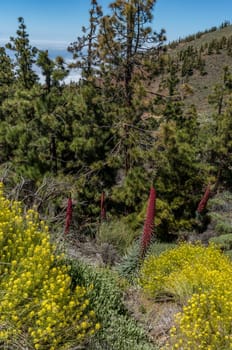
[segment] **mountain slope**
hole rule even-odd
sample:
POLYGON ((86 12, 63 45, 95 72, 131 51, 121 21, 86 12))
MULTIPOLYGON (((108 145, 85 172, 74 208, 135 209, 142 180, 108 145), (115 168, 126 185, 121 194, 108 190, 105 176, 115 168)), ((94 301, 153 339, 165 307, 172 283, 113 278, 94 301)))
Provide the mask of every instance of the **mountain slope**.
POLYGON ((208 97, 212 92, 216 84, 224 84, 224 67, 232 68, 232 25, 225 24, 225 26, 202 33, 200 32, 179 41, 171 43, 164 48, 164 52, 160 55, 159 62, 159 66, 165 66, 163 74, 159 73, 152 85, 153 92, 167 96, 170 94, 169 90, 170 72, 173 66, 175 66, 178 82, 175 87, 176 93, 187 108, 193 104, 197 107, 197 112, 202 115, 206 115, 213 112, 213 106, 208 104, 208 97))

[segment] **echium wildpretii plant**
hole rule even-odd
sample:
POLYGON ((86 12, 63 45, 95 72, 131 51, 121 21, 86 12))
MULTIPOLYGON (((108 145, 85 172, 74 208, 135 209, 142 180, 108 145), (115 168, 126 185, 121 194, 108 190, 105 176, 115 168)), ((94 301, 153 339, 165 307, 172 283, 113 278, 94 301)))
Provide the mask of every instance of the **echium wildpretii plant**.
POLYGON ((101 222, 105 220, 106 218, 105 200, 105 193, 104 190, 101 194, 100 209, 100 220, 101 222))
POLYGON ((69 197, 68 200, 66 212, 65 230, 65 234, 68 234, 69 232, 71 222, 72 218, 72 212, 73 208, 72 199, 73 198, 69 197))
POLYGON ((156 192, 154 187, 152 186, 150 190, 150 194, 149 196, 147 209, 142 238, 141 241, 141 255, 143 258, 151 241, 154 230, 155 209, 156 199, 156 192))
POLYGON ((204 209, 205 209, 209 198, 211 194, 210 185, 208 185, 202 198, 198 205, 197 209, 197 213, 201 214, 204 209))

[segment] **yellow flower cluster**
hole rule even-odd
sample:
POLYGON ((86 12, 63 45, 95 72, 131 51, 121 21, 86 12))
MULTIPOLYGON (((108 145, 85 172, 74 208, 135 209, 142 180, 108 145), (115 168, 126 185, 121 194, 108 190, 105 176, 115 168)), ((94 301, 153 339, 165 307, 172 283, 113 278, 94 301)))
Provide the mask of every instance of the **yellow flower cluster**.
POLYGON ((214 280, 213 271, 225 271, 231 266, 227 257, 222 254, 219 248, 214 245, 212 245, 205 247, 199 244, 192 245, 194 244, 182 243, 177 248, 166 251, 159 256, 150 256, 145 260, 141 269, 140 278, 140 283, 144 290, 153 297, 157 297, 166 293, 173 296, 177 301, 183 304, 195 293, 196 293, 202 289, 211 289, 214 280))
POLYGON ((61 264, 61 257, 54 254, 55 247, 50 244, 48 230, 43 222, 39 222, 37 213, 30 210, 23 216, 20 204, 16 202, 12 203, 3 196, 2 186, 0 183, 0 249, 1 253, 0 266, 0 340, 9 342, 22 334, 35 349, 64 349, 71 344, 78 344, 90 335, 94 334, 101 326, 96 321, 95 313, 91 309, 86 295, 88 291, 84 288, 79 286, 72 290, 71 285, 71 279, 68 273, 68 267, 61 264))
POLYGON ((232 349, 232 285, 231 281, 232 271, 232 265, 230 260, 220 252, 216 246, 212 245, 208 247, 204 247, 199 244, 193 245, 185 243, 176 248, 166 252, 158 257, 147 257, 141 270, 141 284, 145 290, 153 296, 157 297, 160 293, 166 293, 173 295, 183 306, 182 312, 178 313, 175 318, 175 323, 170 332, 170 339, 163 349, 194 350, 213 350, 232 349))
MULTIPOLYGON (((225 271, 212 271, 210 278, 212 282, 211 289, 194 294, 183 308, 183 312, 176 315, 175 321, 175 325, 171 330, 170 335, 170 340, 165 349, 193 350, 198 349, 207 350, 232 349, 232 287, 231 282, 232 270, 232 266, 225 271), (213 275, 214 280, 211 279, 213 275)), ((206 276, 202 275, 203 280, 209 276, 206 276)))

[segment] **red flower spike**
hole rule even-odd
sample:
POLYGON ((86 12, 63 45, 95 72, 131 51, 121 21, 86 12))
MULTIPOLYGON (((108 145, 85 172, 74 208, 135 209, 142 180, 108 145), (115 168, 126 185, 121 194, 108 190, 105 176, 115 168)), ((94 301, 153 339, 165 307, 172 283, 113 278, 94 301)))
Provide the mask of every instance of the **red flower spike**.
POLYGON ((210 185, 208 185, 202 198, 197 208, 197 212, 200 213, 204 210, 206 206, 211 193, 210 192, 210 185))
POLYGON ((72 218, 72 199, 70 198, 68 198, 68 202, 66 211, 66 215, 65 230, 65 234, 68 234, 69 232, 69 230, 72 218))
POLYGON ((154 187, 151 187, 150 192, 146 214, 146 218, 145 220, 142 238, 141 243, 141 255, 144 256, 147 249, 149 245, 150 244, 154 229, 155 210, 156 198, 156 192, 154 187))
POLYGON ((106 218, 105 202, 105 194, 103 191, 101 195, 100 207, 101 211, 100 213, 100 217, 101 221, 105 220, 106 218))

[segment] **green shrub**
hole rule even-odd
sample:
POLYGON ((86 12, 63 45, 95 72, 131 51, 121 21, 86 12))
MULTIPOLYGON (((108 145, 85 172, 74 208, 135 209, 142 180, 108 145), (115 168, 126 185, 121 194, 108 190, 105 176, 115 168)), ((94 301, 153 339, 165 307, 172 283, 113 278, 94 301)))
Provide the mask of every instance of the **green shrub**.
POLYGON ((231 217, 232 203, 232 194, 229 192, 224 192, 219 194, 215 197, 209 201, 209 210, 210 208, 209 216, 211 220, 211 225, 214 230, 220 235, 232 233, 232 221, 231 217))
POLYGON ((220 212, 224 213, 225 212, 231 211, 232 207, 232 193, 228 192, 229 191, 225 191, 221 193, 220 193, 216 196, 210 199, 208 203, 208 208, 209 206, 210 211, 220 212))
POLYGON ((136 236, 136 232, 130 228, 130 226, 122 219, 120 220, 115 220, 108 222, 104 222, 101 224, 96 237, 98 242, 101 243, 109 243, 113 245, 117 250, 119 253, 123 254, 129 246, 135 237, 136 236))
POLYGON ((231 222, 227 222, 222 219, 222 220, 217 222, 215 226, 215 229, 217 233, 221 235, 224 234, 228 234, 232 232, 232 227, 231 222))
POLYGON ((148 250, 147 255, 148 256, 152 255, 153 256, 158 256, 164 252, 174 248, 178 246, 174 243, 173 243, 155 242, 151 244, 148 250))
POLYGON ((140 241, 136 241, 132 243, 132 244, 128 249, 121 262, 120 263, 116 268, 120 276, 127 279, 130 283, 133 283, 136 279, 138 275, 138 271, 140 267, 141 260, 140 257, 141 249, 140 245, 140 241))
MULTIPOLYGON (((141 252, 140 241, 135 241, 128 249, 126 254, 116 269, 118 271, 119 275, 125 278, 131 283, 137 282, 138 274, 142 261, 141 256, 141 252)), ((151 243, 147 251, 146 256, 153 255, 153 256, 157 256, 161 254, 161 253, 165 251, 173 248, 177 245, 174 244, 166 243, 153 242, 155 243, 151 243)))
POLYGON ((232 250, 232 234, 226 234, 224 235, 219 235, 221 236, 211 238, 210 241, 211 242, 215 243, 215 244, 220 246, 221 249, 227 251, 232 250))
POLYGON ((230 251, 226 251, 224 252, 226 256, 228 256, 231 261, 232 259, 232 250, 228 250, 230 251))
POLYGON ((132 350, 148 350, 155 349, 153 345, 150 344, 145 333, 128 314, 123 303, 123 288, 121 280, 119 279, 117 275, 108 269, 94 268, 78 261, 72 261, 70 273, 73 281, 73 286, 79 282, 89 290, 88 296, 91 304, 95 311, 101 324, 101 329, 86 345, 86 350, 132 350), (94 285, 93 289, 88 288, 93 284, 94 285))
POLYGON ((123 292, 120 286, 120 281, 114 273, 107 268, 101 268, 93 267, 89 266, 82 262, 77 260, 71 260, 67 262, 71 267, 69 273, 72 279, 72 288, 74 288, 79 284, 83 286, 89 290, 88 297, 90 299, 94 309, 98 313, 99 311, 99 317, 104 318, 108 310, 113 310, 118 313, 125 314, 125 308, 123 302, 123 292), (94 285, 94 288, 91 287, 94 285))
POLYGON ((121 315, 117 315, 113 313, 111 316, 110 321, 111 324, 106 328, 108 329, 103 330, 96 336, 87 345, 86 350, 132 350, 158 350, 158 347, 148 341, 147 337, 145 333, 136 323, 132 318, 121 315))

